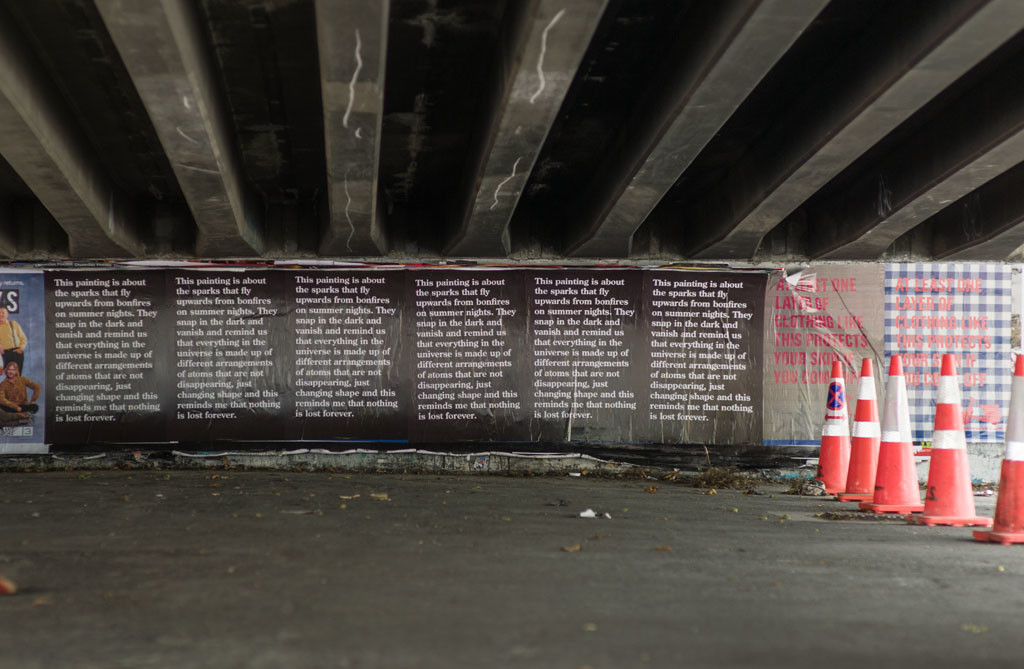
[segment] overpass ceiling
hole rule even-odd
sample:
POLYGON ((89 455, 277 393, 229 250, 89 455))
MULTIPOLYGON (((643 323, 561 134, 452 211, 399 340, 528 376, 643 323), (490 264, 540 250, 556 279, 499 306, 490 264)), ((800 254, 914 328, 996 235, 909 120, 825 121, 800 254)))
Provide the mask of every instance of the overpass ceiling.
POLYGON ((7 259, 162 258, 499 259, 750 262, 901 259, 1019 260, 1024 231, 1024 5, 1020 0, 793 0, 347 0, 0 0, 0 256, 7 259))

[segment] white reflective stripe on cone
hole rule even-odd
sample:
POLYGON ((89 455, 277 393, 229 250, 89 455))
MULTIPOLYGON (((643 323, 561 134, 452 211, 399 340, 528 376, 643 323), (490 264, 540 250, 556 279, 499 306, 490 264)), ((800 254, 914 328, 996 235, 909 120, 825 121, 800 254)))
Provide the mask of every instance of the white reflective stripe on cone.
POLYGON ((876 394, 875 391, 875 382, 873 376, 860 377, 860 385, 858 391, 858 399, 874 399, 876 394))
POLYGON ((954 376, 940 376, 940 379, 936 403, 941 404, 953 404, 960 405, 960 390, 958 377, 954 376))
POLYGON ((890 443, 900 443, 909 442, 909 439, 903 439, 899 431, 895 431, 887 430, 888 431, 881 432, 880 441, 890 443))
POLYGON ((876 438, 880 436, 880 428, 878 423, 865 421, 855 421, 854 424, 852 433, 853 437, 870 438, 876 438))
POLYGON ((957 430, 936 430, 933 435, 932 444, 932 449, 966 449, 966 444, 964 432, 957 430))
POLYGON ((1011 441, 1006 443, 1006 449, 1005 460, 1018 461, 1024 460, 1024 442, 1016 441, 1011 441))
POLYGON ((822 436, 840 437, 845 436, 849 436, 849 426, 845 423, 826 423, 823 427, 822 436))
POLYGON ((899 435, 899 438, 883 440, 895 443, 912 442, 911 433, 908 402, 904 378, 900 376, 890 376, 888 381, 886 402, 883 408, 881 426, 888 432, 899 435))
POLYGON ((912 442, 912 431, 909 410, 909 406, 906 387, 904 383, 900 383, 897 393, 897 398, 898 428, 902 436, 900 442, 912 442))

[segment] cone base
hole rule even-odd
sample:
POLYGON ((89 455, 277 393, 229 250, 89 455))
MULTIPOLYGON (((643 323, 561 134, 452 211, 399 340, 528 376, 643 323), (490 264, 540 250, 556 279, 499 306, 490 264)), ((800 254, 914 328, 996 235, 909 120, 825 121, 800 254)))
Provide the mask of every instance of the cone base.
POLYGON ((948 526, 972 526, 991 527, 993 523, 993 519, 988 517, 968 517, 946 516, 936 516, 917 515, 908 517, 908 522, 912 524, 931 526, 939 525, 948 526))
POLYGON ((860 509, 876 513, 885 513, 904 514, 919 513, 923 512, 924 504, 879 504, 867 502, 862 502, 859 506, 860 509))
POLYGON ((849 492, 841 492, 836 495, 840 502, 858 502, 871 501, 873 498, 873 493, 849 492))
POLYGON ((1019 543, 1024 543, 1024 533, 1005 532, 993 531, 973 531, 973 538, 977 541, 999 543, 1003 545, 1009 545, 1019 543))
POLYGON ((820 478, 813 479, 826 485, 824 489, 826 495, 831 495, 835 496, 843 492, 841 488, 837 486, 829 485, 827 482, 820 478))

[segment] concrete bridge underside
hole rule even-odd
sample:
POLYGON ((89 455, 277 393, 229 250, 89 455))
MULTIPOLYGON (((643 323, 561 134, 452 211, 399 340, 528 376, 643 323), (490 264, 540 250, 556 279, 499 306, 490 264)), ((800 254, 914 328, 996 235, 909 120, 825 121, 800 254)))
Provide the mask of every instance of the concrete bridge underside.
POLYGON ((213 258, 446 259, 788 262, 806 260, 953 259, 997 261, 1020 259, 1024 224, 1024 4, 1018 0, 762 0, 710 2, 694 0, 94 0, 0 1, 0 258, 12 260, 102 258, 213 258))

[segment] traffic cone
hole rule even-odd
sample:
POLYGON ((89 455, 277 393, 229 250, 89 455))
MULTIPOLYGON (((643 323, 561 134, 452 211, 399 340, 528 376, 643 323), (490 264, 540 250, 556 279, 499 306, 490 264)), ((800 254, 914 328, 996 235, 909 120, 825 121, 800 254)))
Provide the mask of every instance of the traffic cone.
POLYGON ((839 501, 869 501, 873 499, 875 479, 880 441, 880 431, 872 359, 863 358, 854 421, 850 460, 845 492, 837 494, 839 501))
POLYGON ((974 540, 996 542, 1006 545, 1017 543, 1024 543, 1024 355, 1017 355, 1015 362, 1014 376, 1012 381, 1010 407, 1005 436, 1006 450, 1002 466, 993 530, 973 531, 974 540))
POLYGON ((834 361, 832 368, 826 403, 825 421, 822 432, 818 466, 816 478, 824 483, 826 494, 834 494, 845 489, 850 457, 851 445, 842 364, 838 361, 834 361))
POLYGON ((859 505, 861 509, 878 513, 917 513, 923 511, 914 457, 907 390, 900 355, 893 355, 890 359, 889 375, 887 383, 873 498, 871 502, 863 502, 859 505))
POLYGON ((960 383, 953 354, 943 354, 936 409, 935 426, 932 440, 931 459, 923 514, 908 517, 910 523, 925 525, 992 526, 992 518, 976 516, 969 470, 960 396, 960 383))

